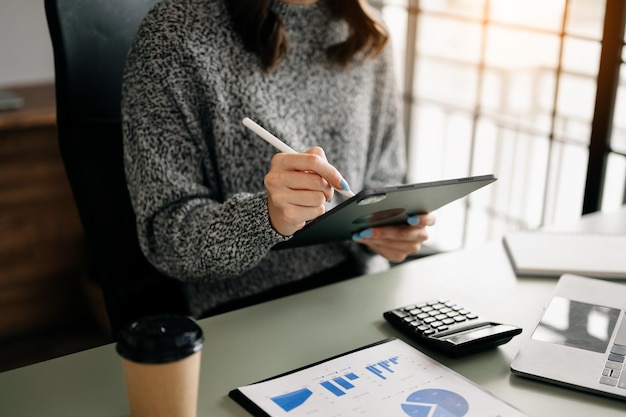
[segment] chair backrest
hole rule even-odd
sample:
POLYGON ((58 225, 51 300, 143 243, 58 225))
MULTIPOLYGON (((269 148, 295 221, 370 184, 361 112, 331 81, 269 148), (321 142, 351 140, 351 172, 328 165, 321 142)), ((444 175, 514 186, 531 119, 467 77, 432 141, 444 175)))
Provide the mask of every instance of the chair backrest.
POLYGON ((159 273, 147 261, 141 252, 137 240, 134 217, 124 175, 120 106, 123 68, 130 45, 144 16, 158 0, 45 0, 45 8, 54 53, 58 135, 60 151, 85 233, 93 276, 102 288, 109 318, 114 336, 123 324, 142 315, 166 312, 189 314, 180 283, 159 273))

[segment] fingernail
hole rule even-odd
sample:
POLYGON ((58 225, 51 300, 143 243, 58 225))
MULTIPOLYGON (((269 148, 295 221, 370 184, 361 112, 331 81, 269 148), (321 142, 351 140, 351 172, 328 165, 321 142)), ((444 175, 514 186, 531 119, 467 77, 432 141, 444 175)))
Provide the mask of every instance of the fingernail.
POLYGON ((407 223, 410 225, 416 225, 420 223, 420 220, 418 216, 411 216, 407 218, 407 223))
POLYGON ((341 188, 346 191, 350 191, 350 188, 348 184, 345 179, 342 178, 340 184, 341 188))
POLYGON ((368 238, 373 236, 373 232, 372 229, 366 229, 362 231, 354 234, 353 233, 352 239, 356 241, 359 241, 364 238, 368 238))

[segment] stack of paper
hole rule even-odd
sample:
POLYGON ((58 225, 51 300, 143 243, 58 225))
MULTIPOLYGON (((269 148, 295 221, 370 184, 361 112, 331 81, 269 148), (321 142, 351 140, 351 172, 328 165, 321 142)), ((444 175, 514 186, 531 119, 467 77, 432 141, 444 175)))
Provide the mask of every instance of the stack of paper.
POLYGON ((612 279, 626 279, 626 235, 611 235, 572 233, 563 233, 534 231, 519 231, 506 234, 503 241, 515 272, 519 276, 535 276, 558 277, 566 273, 581 275, 597 278, 612 279))

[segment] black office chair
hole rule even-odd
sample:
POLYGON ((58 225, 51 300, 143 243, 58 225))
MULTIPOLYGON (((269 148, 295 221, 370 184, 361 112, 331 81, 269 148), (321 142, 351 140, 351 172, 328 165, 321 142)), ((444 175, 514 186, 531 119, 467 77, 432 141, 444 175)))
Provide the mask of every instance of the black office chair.
POLYGON ((189 314, 181 283, 163 275, 153 268, 141 253, 136 234, 135 221, 126 185, 123 166, 123 153, 120 110, 122 75, 127 52, 140 23, 148 11, 159 0, 45 0, 45 9, 54 52, 58 133, 60 151, 84 230, 93 277, 102 289, 109 320, 114 337, 122 325, 142 315, 165 313, 189 314))

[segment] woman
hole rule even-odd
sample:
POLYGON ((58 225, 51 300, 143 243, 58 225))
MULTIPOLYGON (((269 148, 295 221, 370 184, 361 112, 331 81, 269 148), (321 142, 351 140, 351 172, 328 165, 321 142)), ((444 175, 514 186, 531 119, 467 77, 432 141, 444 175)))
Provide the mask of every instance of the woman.
POLYGON ((309 220, 318 216, 342 199, 333 189, 353 189, 401 183, 405 173, 404 143, 399 122, 391 56, 386 31, 363 0, 166 0, 158 4, 145 19, 130 51, 125 72, 122 104, 127 182, 136 216, 140 244, 148 260, 163 272, 184 282, 193 315, 200 316, 243 299, 268 293, 275 295, 376 270, 416 252, 428 236, 425 226, 435 223, 432 214, 414 218, 413 225, 373 228, 356 235, 352 241, 273 251, 271 247, 288 239, 309 220), (281 154, 240 125, 244 116, 253 119, 301 153, 281 154))

